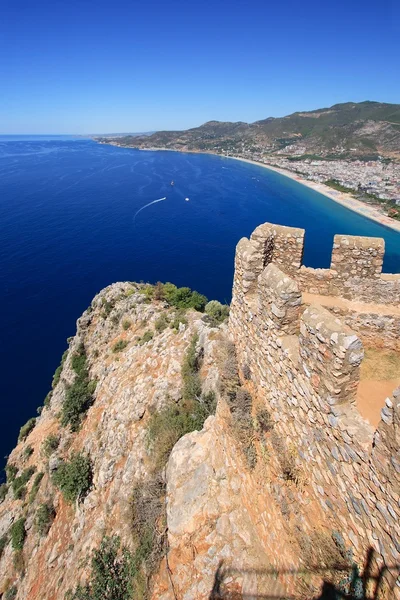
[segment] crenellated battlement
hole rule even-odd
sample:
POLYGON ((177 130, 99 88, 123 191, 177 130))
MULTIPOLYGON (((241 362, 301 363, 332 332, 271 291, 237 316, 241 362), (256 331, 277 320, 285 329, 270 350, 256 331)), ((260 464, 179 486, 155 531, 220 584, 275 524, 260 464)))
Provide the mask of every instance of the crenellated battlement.
MULTIPOLYGON (((356 398, 365 346, 382 344, 399 350, 400 328, 400 276, 385 276, 381 273, 384 254, 384 240, 351 236, 335 236, 330 269, 310 269, 302 265, 304 230, 265 223, 257 227, 249 239, 244 238, 237 244, 233 293, 230 317, 230 330, 235 341, 239 363, 249 366, 253 391, 270 412, 280 435, 295 444, 298 450, 297 461, 305 471, 310 484, 307 493, 322 510, 332 527, 338 529, 355 552, 361 554, 371 544, 386 563, 400 560, 400 390, 395 391, 391 399, 382 397, 382 419, 376 431, 359 413, 356 398)), ((299 491, 299 506, 303 500, 299 491)))

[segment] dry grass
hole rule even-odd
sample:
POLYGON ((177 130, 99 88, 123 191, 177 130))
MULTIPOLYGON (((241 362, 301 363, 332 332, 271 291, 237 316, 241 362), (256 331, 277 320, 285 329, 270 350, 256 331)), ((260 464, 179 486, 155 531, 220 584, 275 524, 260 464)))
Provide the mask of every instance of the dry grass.
POLYGON ((364 358, 361 364, 361 371, 360 376, 361 380, 377 380, 382 381, 395 379, 400 377, 400 353, 393 351, 382 349, 366 349, 364 358))

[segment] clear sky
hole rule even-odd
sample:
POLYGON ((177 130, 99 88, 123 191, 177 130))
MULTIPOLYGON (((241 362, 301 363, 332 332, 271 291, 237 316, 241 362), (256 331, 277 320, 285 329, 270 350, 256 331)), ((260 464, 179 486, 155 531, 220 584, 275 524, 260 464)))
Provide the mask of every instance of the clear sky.
POLYGON ((148 131, 192 127, 211 119, 249 121, 332 105, 337 102, 371 100, 400 103, 400 0, 275 0, 38 0, 14 0, 1 5, 0 30, 0 133, 92 133, 148 131))

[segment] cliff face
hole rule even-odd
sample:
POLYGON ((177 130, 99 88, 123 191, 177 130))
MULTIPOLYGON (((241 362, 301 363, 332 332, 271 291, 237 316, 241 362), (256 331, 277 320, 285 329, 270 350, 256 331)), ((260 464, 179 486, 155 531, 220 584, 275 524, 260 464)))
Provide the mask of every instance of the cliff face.
MULTIPOLYGON (((265 224, 237 245, 233 298, 228 328, 220 304, 204 315, 194 310, 178 310, 168 297, 172 287, 117 283, 102 291, 78 321, 76 336, 71 339, 40 416, 21 428, 20 441, 8 459, 7 485, 0 488, 0 597, 4 600, 129 600, 238 600, 242 598, 317 597, 322 591, 360 597, 368 591, 371 598, 399 598, 399 405, 400 388, 382 403, 381 420, 376 431, 359 415, 355 402, 364 344, 377 342, 374 318, 360 329, 360 338, 328 310, 312 304, 314 296, 328 308, 344 291, 349 307, 345 320, 359 327, 359 310, 397 312, 398 276, 380 277, 380 243, 365 239, 335 240, 332 269, 313 271, 301 267, 303 231, 265 224), (360 293, 375 300, 374 304, 352 306, 360 293), (363 578, 358 576, 367 555, 363 578)), ((395 318, 385 337, 390 344, 397 324, 395 318)), ((192 298, 192 306, 202 305, 198 294, 192 298)))
MULTIPOLYGON (((103 598, 208 598, 222 567, 234 569, 227 579, 232 590, 257 589, 257 570, 276 562, 272 555, 267 558, 268 542, 279 549, 280 564, 290 553, 285 550, 284 537, 276 540, 279 524, 271 533, 270 524, 276 517, 260 487, 260 472, 249 468, 240 438, 234 434, 227 393, 239 388, 233 348, 227 341, 227 325, 208 324, 202 319, 203 315, 192 310, 182 316, 163 301, 148 301, 142 285, 119 283, 104 289, 78 321, 76 336, 69 341, 69 347, 54 382, 54 388, 35 424, 23 428, 21 439, 8 459, 8 485, 2 488, 3 500, 0 505, 0 596, 6 598, 52 600, 63 598, 98 598, 76 590, 78 582, 85 584, 91 577, 93 551, 118 538, 136 566, 133 588, 128 586, 126 596, 105 592, 103 598), (202 430, 202 421, 213 409, 204 411, 195 431, 182 437, 175 446, 165 469, 171 443, 166 440, 163 428, 174 410, 198 383, 187 377, 190 349, 197 362, 201 391, 197 390, 196 398, 218 399, 217 415, 208 417, 202 430), (141 562, 143 516, 154 503, 152 548, 141 562), (156 421, 154 415, 167 414, 167 421, 156 421), (93 398, 84 406, 88 389, 93 398), (148 431, 152 426, 154 430, 151 443, 148 431), (74 462, 75 471, 64 468, 74 462), (155 479, 158 491, 152 492, 155 479)), ((181 434, 174 432, 172 445, 181 434)), ((181 420, 171 427, 181 428, 181 420)))
POLYGON ((67 589, 74 588, 81 575, 88 574, 91 549, 96 548, 105 535, 118 535, 126 546, 132 547, 131 499, 134 485, 148 476, 151 467, 145 438, 149 415, 167 404, 175 403, 181 395, 181 367, 184 355, 195 332, 199 332, 199 342, 204 353, 202 367, 206 386, 215 377, 211 359, 215 343, 209 338, 215 330, 208 328, 201 320, 201 314, 193 312, 187 314, 188 325, 177 322, 178 332, 169 326, 157 333, 153 326, 162 314, 168 313, 163 302, 146 303, 146 298, 133 284, 120 283, 103 290, 94 300, 90 309, 78 320, 76 336, 71 340, 59 381, 53 391, 49 405, 44 408, 33 429, 14 449, 8 460, 9 487, 0 508, 0 536, 4 547, 0 561, 0 594, 15 584, 18 590, 16 598, 42 599, 63 598, 67 589), (67 390, 78 377, 72 365, 73 358, 82 355, 82 346, 85 351, 90 380, 97 382, 93 402, 78 431, 72 432, 69 426, 60 426, 67 390), (55 484, 53 477, 62 460, 69 460, 75 452, 90 458, 92 473, 92 484, 86 496, 68 503, 55 484), (46 536, 39 534, 37 509, 45 504, 49 506, 55 517, 46 536), (24 518, 25 539, 20 549, 14 539, 13 526, 20 518, 24 518), (21 474, 28 473, 36 470, 18 493, 21 474), (31 490, 36 484, 38 489, 35 499, 31 490), (38 484, 37 474, 44 474, 38 484), (10 474, 10 467, 18 471, 10 474), (150 339, 149 331, 155 335, 150 339))

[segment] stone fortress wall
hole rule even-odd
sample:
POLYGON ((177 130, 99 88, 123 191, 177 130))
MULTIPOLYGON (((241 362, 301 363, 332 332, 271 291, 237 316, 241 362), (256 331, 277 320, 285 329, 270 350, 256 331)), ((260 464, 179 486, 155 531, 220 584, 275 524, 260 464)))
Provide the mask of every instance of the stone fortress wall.
MULTIPOLYGON (((307 477, 307 506, 304 512, 306 527, 313 528, 313 506, 318 507, 329 527, 340 532, 346 544, 361 562, 370 546, 375 550, 378 565, 400 565, 400 388, 389 398, 382 398, 381 420, 376 430, 360 416, 355 402, 364 345, 379 343, 397 349, 400 336, 400 314, 396 314, 400 300, 400 275, 381 275, 384 247, 384 240, 349 236, 335 236, 331 269, 312 269, 302 266, 304 230, 265 223, 256 229, 250 239, 244 238, 237 244, 234 283, 229 326, 236 346, 239 365, 250 368, 250 381, 244 382, 271 413, 275 431, 289 444, 295 445, 297 465, 307 477)), ((298 489, 296 501, 299 507, 305 506, 304 492, 298 489)), ((395 587, 400 598, 400 587, 395 587)))

